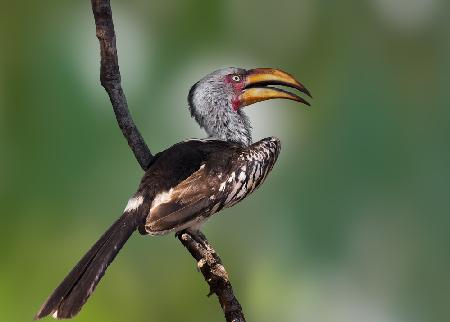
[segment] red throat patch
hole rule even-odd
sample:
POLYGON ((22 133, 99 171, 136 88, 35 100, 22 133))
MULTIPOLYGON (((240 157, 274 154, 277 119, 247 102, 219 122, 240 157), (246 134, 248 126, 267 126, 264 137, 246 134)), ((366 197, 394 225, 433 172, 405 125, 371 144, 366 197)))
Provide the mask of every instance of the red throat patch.
POLYGON ((239 99, 240 98, 233 98, 232 103, 232 107, 235 112, 237 112, 239 109, 241 105, 241 103, 239 99))

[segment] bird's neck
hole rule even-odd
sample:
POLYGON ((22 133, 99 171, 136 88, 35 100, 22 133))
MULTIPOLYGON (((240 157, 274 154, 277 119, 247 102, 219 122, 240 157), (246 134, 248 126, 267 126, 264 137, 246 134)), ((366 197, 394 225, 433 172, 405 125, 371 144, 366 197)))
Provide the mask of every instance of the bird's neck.
POLYGON ((235 142, 241 145, 246 146, 252 144, 251 126, 248 118, 240 109, 238 112, 233 111, 224 115, 212 115, 201 125, 205 130, 209 137, 212 138, 227 141, 235 142))
POLYGON ((204 129, 209 138, 227 141, 235 142, 244 146, 249 146, 252 142, 251 127, 249 119, 241 109, 235 110, 231 105, 231 100, 223 99, 217 99, 217 95, 213 91, 211 95, 201 94, 197 93, 209 93, 211 90, 200 88, 207 85, 196 83, 191 89, 188 98, 188 104, 191 115, 196 121, 200 127, 204 129))

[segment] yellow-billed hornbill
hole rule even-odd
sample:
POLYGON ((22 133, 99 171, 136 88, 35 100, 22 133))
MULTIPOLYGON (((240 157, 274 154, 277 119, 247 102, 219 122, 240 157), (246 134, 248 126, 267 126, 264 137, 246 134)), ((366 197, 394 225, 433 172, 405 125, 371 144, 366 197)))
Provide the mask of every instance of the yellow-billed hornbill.
POLYGON ((243 111, 242 107, 265 100, 277 98, 288 99, 308 104, 304 99, 299 96, 270 85, 281 85, 296 89, 310 96, 308 90, 290 75, 280 70, 265 68, 248 70, 237 68, 225 68, 209 74, 194 85, 189 92, 188 101, 191 115, 208 134, 208 139, 194 139, 178 143, 156 155, 141 181, 139 188, 129 201, 122 215, 100 238, 84 256, 55 290, 43 305, 35 317, 39 319, 50 314, 55 318, 61 319, 70 318, 77 314, 95 288, 108 266, 134 231, 138 229, 141 234, 161 235, 188 229, 195 231, 210 217, 225 207, 230 207, 240 201, 261 185, 276 161, 280 150, 280 141, 272 136, 252 144, 251 128, 249 120, 243 111))

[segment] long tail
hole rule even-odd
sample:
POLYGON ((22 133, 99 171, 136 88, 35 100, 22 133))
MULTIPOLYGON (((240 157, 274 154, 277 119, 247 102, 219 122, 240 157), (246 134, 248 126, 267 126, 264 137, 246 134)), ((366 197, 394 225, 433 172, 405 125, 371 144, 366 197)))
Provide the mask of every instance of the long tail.
POLYGON ((36 315, 34 319, 40 319, 50 314, 57 319, 66 319, 71 318, 77 314, 90 296, 98 283, 103 276, 108 266, 114 259, 117 254, 132 234, 139 226, 142 223, 144 211, 142 197, 137 197, 131 199, 123 215, 110 227, 81 259, 77 264, 50 296, 36 315))

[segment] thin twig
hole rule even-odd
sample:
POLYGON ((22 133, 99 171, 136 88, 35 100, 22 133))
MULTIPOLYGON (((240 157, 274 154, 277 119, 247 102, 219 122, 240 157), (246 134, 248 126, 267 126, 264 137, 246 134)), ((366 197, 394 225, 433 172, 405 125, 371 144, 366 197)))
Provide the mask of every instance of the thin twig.
POLYGON ((101 83, 108 94, 113 107, 118 124, 122 132, 142 169, 146 171, 153 157, 150 151, 135 124, 128 109, 127 101, 121 85, 121 77, 119 68, 114 27, 109 0, 91 0, 96 26, 96 34, 100 44, 101 63, 100 74, 101 83))
MULTIPOLYGON (((143 170, 147 170, 153 157, 150 151, 135 124, 128 109, 126 98, 121 85, 121 79, 118 62, 115 33, 110 4, 109 0, 91 0, 96 27, 96 34, 100 44, 101 63, 100 74, 101 84, 109 95, 118 124, 136 158, 143 170)), ((210 295, 215 293, 219 300, 227 322, 246 322, 241 306, 235 296, 226 271, 219 256, 201 232, 194 234, 188 231, 184 231, 177 236, 181 242, 195 259, 199 268, 210 287, 210 295)))

